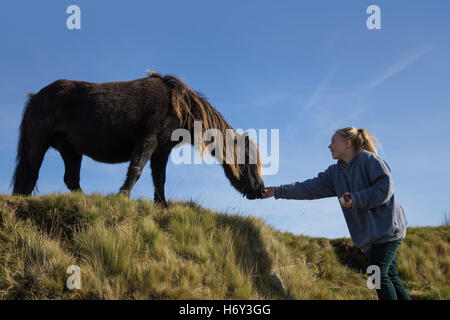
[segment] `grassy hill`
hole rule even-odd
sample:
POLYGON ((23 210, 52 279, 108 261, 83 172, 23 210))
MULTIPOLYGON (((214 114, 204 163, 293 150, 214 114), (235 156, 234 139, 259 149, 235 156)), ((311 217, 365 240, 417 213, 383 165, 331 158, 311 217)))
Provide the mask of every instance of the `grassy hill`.
MULTIPOLYGON (((147 199, 131 200, 122 196, 93 194, 88 196, 78 193, 25 197, 0 195, 0 299, 377 299, 376 292, 366 288, 366 275, 367 260, 349 239, 328 239, 297 236, 272 229, 257 218, 218 213, 203 208, 192 202, 169 202, 170 209, 165 210, 147 199), (68 265, 78 265, 81 270, 81 290, 69 290, 66 286, 68 265)), ((398 257, 400 277, 414 299, 450 299, 450 225, 435 227, 409 228, 406 237, 399 250, 398 257)))

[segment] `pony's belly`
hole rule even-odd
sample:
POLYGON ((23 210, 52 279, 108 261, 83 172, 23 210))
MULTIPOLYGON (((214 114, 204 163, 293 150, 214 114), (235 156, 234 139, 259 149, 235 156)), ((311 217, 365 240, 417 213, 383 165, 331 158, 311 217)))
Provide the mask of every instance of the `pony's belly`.
POLYGON ((132 144, 107 144, 103 141, 102 143, 96 144, 94 143, 88 146, 84 147, 80 147, 80 153, 88 156, 94 160, 107 163, 117 163, 126 162, 130 161, 130 157, 132 152, 132 144))
POLYGON ((100 155, 97 153, 93 154, 89 153, 84 154, 96 161, 100 162, 113 164, 127 162, 130 160, 129 157, 113 157, 110 155, 104 154, 106 155, 100 155))

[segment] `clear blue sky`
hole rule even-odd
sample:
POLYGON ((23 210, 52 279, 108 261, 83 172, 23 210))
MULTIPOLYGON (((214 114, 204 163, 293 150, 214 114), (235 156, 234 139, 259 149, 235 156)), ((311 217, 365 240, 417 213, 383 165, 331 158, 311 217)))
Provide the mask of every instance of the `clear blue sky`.
MULTIPOLYGON (((366 129, 376 135, 383 148, 380 153, 392 170, 397 200, 404 208, 410 226, 439 225, 445 212, 450 212, 450 152, 449 148, 450 96, 450 2, 444 1, 192 1, 17 1, 0 2, 0 193, 11 193, 9 186, 15 163, 17 132, 27 92, 36 92, 49 83, 60 78, 98 82, 135 79, 145 76, 146 68, 177 75, 194 89, 203 92, 234 128, 279 129, 280 167, 277 174, 264 177, 266 186, 275 186, 312 178, 336 161, 331 158, 328 148, 334 130, 348 126, 366 129), (381 7, 381 30, 368 30, 366 7, 375 3, 381 7), (68 30, 66 8, 73 3, 81 7, 81 30, 68 30)), ((176 165, 170 161, 167 168, 166 195, 169 199, 193 199, 205 207, 224 212, 256 216, 277 229, 310 236, 335 237, 350 236, 337 198, 313 200, 247 200, 231 187, 220 165, 176 165)), ((85 192, 117 193, 124 179, 128 164, 103 164, 84 157, 81 172, 81 186, 85 192)), ((63 182, 64 166, 58 152, 49 149, 42 166, 38 186, 41 194, 51 192, 68 192, 63 182)), ((147 165, 131 196, 154 198, 150 169, 147 165)))

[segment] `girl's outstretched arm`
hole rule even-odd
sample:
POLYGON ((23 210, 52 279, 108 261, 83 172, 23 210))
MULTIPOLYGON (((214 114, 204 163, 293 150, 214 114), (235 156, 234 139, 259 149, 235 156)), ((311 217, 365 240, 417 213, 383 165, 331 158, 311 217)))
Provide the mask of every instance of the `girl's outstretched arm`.
POLYGON ((273 189, 275 199, 283 198, 284 199, 310 200, 323 198, 336 196, 336 194, 329 167, 324 172, 320 172, 315 178, 309 179, 302 182, 294 182, 290 184, 281 185, 273 189))

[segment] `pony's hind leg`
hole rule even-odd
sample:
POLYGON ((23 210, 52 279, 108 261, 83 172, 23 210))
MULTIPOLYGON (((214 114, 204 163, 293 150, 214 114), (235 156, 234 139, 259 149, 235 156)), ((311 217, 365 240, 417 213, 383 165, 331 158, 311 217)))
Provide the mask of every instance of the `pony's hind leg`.
POLYGON ((80 178, 80 172, 82 159, 82 155, 69 151, 60 151, 61 156, 63 159, 65 167, 64 181, 66 185, 70 191, 81 191, 79 182, 80 178))
POLYGON ((51 146, 57 150, 58 150, 64 162, 65 168, 64 181, 69 190, 72 191, 81 190, 79 183, 80 177, 80 169, 81 167, 82 155, 75 152, 73 147, 68 141, 66 137, 62 132, 57 132, 59 133, 54 134, 51 140, 51 146))
POLYGON ((119 192, 128 196, 129 196, 131 190, 136 182, 139 178, 145 165, 149 160, 157 145, 157 139, 155 135, 150 135, 138 141, 135 145, 132 152, 130 164, 128 170, 126 179, 119 192))

